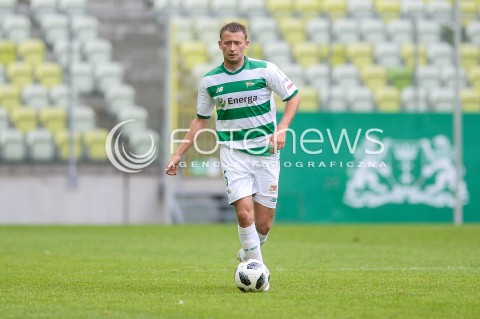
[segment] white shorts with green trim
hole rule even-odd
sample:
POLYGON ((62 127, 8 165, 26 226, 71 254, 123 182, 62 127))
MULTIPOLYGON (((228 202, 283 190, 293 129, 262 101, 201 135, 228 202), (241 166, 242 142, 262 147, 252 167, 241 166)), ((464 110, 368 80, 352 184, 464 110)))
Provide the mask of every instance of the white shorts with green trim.
POLYGON ((227 194, 229 199, 229 205, 240 199, 252 195, 254 201, 266 207, 275 208, 277 203, 280 166, 279 154, 264 156, 251 155, 225 146, 221 146, 220 153, 220 157, 223 175, 225 181, 227 194))

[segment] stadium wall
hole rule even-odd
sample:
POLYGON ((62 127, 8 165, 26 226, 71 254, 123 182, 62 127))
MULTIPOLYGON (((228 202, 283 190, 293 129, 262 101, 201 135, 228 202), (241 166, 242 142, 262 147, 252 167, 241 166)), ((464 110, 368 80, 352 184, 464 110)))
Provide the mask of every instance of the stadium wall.
POLYGON ((100 174, 80 175, 77 188, 71 189, 67 186, 66 176, 61 174, 53 176, 24 176, 20 175, 2 176, 0 186, 0 224, 138 224, 159 223, 163 222, 164 218, 158 196, 158 176, 130 175, 112 174, 106 175, 100 174))

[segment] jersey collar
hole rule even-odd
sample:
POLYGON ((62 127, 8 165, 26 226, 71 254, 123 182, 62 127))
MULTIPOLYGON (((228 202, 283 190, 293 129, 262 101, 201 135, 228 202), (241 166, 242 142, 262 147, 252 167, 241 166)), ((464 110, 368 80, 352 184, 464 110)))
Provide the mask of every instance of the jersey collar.
POLYGON ((245 68, 249 61, 248 57, 246 56, 244 56, 244 62, 242 66, 237 70, 235 72, 231 72, 226 69, 223 62, 221 66, 224 72, 229 75, 234 75, 240 73, 245 68))

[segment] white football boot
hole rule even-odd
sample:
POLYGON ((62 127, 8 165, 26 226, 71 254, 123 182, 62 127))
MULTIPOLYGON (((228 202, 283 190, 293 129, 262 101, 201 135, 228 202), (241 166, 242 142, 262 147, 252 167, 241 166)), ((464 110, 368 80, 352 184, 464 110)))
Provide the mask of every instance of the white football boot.
POLYGON ((244 250, 242 248, 238 251, 237 255, 237 259, 241 262, 243 262, 247 260, 247 257, 244 250))

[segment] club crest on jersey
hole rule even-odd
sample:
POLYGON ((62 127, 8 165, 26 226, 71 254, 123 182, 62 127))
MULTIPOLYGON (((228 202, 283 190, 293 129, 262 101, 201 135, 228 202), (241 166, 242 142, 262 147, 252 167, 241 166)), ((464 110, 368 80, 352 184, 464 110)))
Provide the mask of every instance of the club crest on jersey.
POLYGON ((223 98, 219 97, 218 96, 215 100, 215 104, 217 108, 222 109, 224 109, 226 106, 226 102, 223 98))
POLYGON ((247 82, 249 81, 245 82, 246 86, 249 87, 254 85, 256 83, 251 82, 247 82))

